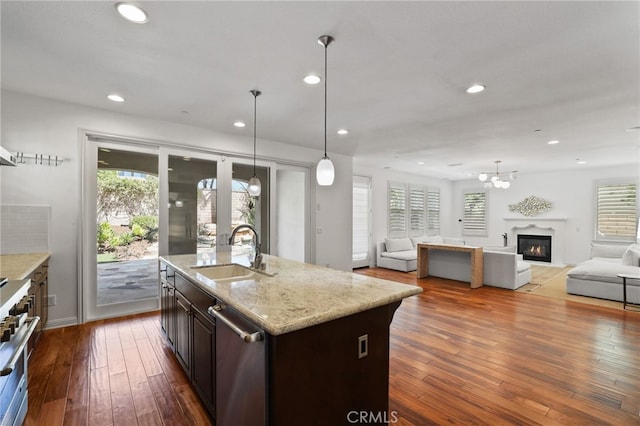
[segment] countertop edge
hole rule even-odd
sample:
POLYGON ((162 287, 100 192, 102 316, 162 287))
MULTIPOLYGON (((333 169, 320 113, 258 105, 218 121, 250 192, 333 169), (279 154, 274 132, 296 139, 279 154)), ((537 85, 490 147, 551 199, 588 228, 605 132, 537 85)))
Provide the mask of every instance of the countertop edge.
MULTIPOLYGON (((6 274, 9 279, 18 280, 26 279, 30 275, 43 263, 51 258, 51 253, 47 252, 31 253, 12 254, 0 255, 5 261, 7 257, 12 257, 16 259, 24 258, 22 260, 27 265, 21 268, 15 268, 20 270, 19 274, 17 275, 6 274)), ((2 271, 1 275, 5 275, 4 268, 0 268, 2 271)))

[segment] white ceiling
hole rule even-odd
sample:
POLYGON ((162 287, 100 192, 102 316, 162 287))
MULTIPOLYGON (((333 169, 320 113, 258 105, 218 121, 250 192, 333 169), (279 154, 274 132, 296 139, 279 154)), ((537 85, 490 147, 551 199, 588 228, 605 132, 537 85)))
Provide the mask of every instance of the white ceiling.
POLYGON ((309 86, 301 81, 309 71, 323 75, 324 53, 316 39, 326 33, 337 39, 328 49, 328 151, 354 156, 359 164, 457 180, 469 178, 467 174, 494 170, 494 160, 502 160, 501 171, 518 169, 521 173, 639 163, 640 131, 624 131, 640 124, 640 1, 557 2, 139 2, 150 15, 147 25, 128 23, 115 12, 114 2, 25 2, 1 1, 2 88, 105 109, 248 136, 252 135, 253 88, 264 92, 258 99, 258 138, 323 149, 323 85, 309 86), (477 82, 487 85, 487 91, 474 95, 465 94, 466 87, 477 82), (128 100, 121 105, 107 101, 105 95, 116 91, 128 100), (243 130, 231 126, 238 119, 249 123, 243 130), (344 137, 334 133, 343 126, 351 132, 344 137), (561 141, 553 147, 545 143, 553 138, 561 141), (577 158, 588 162, 577 166, 577 158))

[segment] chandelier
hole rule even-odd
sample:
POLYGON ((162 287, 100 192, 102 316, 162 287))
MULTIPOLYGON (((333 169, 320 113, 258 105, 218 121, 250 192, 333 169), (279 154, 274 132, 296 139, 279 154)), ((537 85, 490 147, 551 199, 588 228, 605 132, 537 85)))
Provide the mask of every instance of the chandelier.
MULTIPOLYGON (((495 173, 491 172, 483 172, 478 175, 478 179, 483 182, 486 189, 489 189, 493 187, 503 189, 508 189, 511 185, 510 180, 515 180, 517 171, 515 170, 509 172, 508 180, 504 180, 501 176, 499 170, 499 164, 502 162, 499 160, 493 161, 496 165, 496 169, 495 173)), ((502 176, 504 177, 504 172, 502 176)))

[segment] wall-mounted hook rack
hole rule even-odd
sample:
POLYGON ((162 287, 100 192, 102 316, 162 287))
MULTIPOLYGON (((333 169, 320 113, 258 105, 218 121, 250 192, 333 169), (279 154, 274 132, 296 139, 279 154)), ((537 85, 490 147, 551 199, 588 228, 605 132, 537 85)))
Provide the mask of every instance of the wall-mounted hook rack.
POLYGON ((57 166, 63 163, 64 159, 56 155, 41 154, 35 153, 16 152, 15 155, 17 164, 28 164, 28 160, 33 160, 33 164, 37 165, 50 166, 57 166))

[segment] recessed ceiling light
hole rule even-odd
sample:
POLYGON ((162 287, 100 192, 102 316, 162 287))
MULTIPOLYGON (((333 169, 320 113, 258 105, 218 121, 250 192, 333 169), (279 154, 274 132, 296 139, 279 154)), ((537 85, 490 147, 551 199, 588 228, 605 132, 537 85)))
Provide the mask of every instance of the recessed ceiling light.
POLYGON ((125 100, 125 98, 119 95, 115 94, 111 94, 107 95, 107 97, 108 99, 114 102, 124 102, 125 100))
POLYGON ((240 128, 241 128, 245 127, 245 123, 241 121, 237 121, 233 123, 234 126, 240 128))
POLYGON ((115 6, 119 14, 124 18, 131 22, 142 24, 148 22, 148 17, 145 11, 135 4, 123 2, 117 2, 115 6))
POLYGON ((472 94, 479 93, 485 90, 485 85, 475 84, 466 89, 466 91, 467 93, 472 94))
POLYGON ((424 161, 420 161, 416 163, 419 165, 423 165, 426 163, 424 161))
POLYGON ((348 130, 344 129, 340 129, 336 132, 340 135, 345 135, 349 133, 348 130))
POLYGON ((581 164, 586 164, 586 161, 584 160, 576 159, 577 164, 583 165, 581 164))
POLYGON ((310 75, 305 76, 303 80, 306 83, 312 85, 318 84, 321 80, 322 79, 318 76, 313 74, 308 74, 310 75))
POLYGON ((640 130, 640 126, 635 126, 633 127, 631 127, 624 130, 627 132, 632 132, 640 130))
POLYGON ((547 144, 552 145, 559 144, 559 140, 551 140, 547 142, 547 144))

